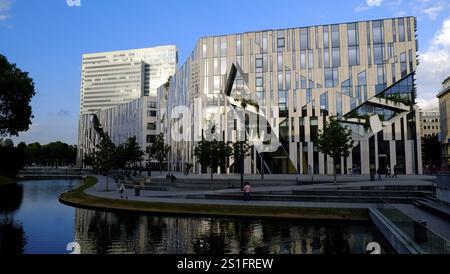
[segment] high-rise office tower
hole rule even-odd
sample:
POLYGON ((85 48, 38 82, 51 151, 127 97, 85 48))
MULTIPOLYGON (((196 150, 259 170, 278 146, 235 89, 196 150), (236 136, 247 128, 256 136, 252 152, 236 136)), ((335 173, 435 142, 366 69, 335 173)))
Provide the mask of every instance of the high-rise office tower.
POLYGON ((156 100, 157 88, 168 81, 168 78, 176 72, 178 61, 178 52, 176 46, 170 45, 150 48, 87 54, 83 55, 79 128, 78 165, 82 165, 83 156, 93 152, 100 139, 99 128, 109 135, 114 143, 119 144, 126 142, 129 137, 136 137, 141 148, 145 150, 154 140, 156 133, 156 100))

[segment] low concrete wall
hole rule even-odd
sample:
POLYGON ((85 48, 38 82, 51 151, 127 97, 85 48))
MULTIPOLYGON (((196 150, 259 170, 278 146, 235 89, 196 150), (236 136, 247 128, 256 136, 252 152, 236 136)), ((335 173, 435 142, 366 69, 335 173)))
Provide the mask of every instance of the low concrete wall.
POLYGON ((398 254, 419 254, 420 252, 408 241, 406 236, 393 224, 386 218, 377 209, 373 208, 369 208, 369 213, 371 218, 373 222, 383 235, 384 237, 390 244, 398 254))
POLYGON ((450 204, 450 174, 439 174, 436 181, 437 183, 437 190, 436 188, 437 199, 448 204, 450 204))

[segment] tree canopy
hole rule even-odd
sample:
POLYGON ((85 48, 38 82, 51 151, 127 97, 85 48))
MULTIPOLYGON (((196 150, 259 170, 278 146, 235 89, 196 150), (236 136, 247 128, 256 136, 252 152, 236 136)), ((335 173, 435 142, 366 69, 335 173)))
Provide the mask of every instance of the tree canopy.
POLYGON ((222 141, 212 140, 214 141, 201 140, 197 145, 194 150, 194 154, 197 158, 197 162, 203 166, 207 166, 210 168, 211 176, 211 182, 213 179, 213 175, 219 166, 227 163, 227 159, 233 154, 233 149, 226 143, 222 141))
POLYGON ((318 147, 320 151, 324 154, 329 156, 333 158, 334 162, 334 180, 336 183, 336 166, 340 161, 341 157, 348 157, 354 145, 351 135, 352 135, 352 131, 345 127, 343 127, 338 118, 334 117, 330 117, 330 120, 324 125, 324 129, 319 133, 318 142, 318 147))
POLYGON ((32 113, 32 109, 30 105, 31 100, 35 93, 34 83, 27 73, 17 68, 15 64, 10 64, 5 56, 0 54, 0 136, 5 136, 9 135, 14 136, 18 136, 19 132, 27 131, 31 125, 32 113))
POLYGON ((154 142, 153 143, 150 147, 149 150, 149 155, 151 159, 154 159, 158 161, 160 166, 160 170, 162 171, 162 163, 166 158, 170 150, 170 146, 165 143, 164 135, 162 133, 158 135, 157 135, 154 142))

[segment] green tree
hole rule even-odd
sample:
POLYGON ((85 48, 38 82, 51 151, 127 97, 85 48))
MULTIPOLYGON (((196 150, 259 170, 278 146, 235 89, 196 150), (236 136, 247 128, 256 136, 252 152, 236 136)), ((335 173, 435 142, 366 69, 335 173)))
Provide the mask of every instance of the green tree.
POLYGON ((9 135, 14 136, 18 136, 19 132, 27 131, 31 125, 32 111, 30 104, 32 98, 35 94, 35 90, 33 80, 29 77, 27 72, 24 72, 17 68, 15 64, 10 64, 5 56, 0 54, 0 136, 5 136, 9 135))
POLYGON ((153 143, 150 147, 149 149, 149 153, 150 159, 154 159, 158 161, 159 163, 160 169, 160 173, 162 173, 162 162, 166 159, 167 155, 171 149, 170 146, 165 143, 164 135, 162 133, 158 135, 157 135, 154 142, 153 143))
POLYGON ((110 171, 114 168, 114 158, 116 151, 116 147, 107 134, 101 139, 99 144, 96 146, 96 150, 94 154, 98 171, 105 173, 107 178, 106 185, 106 191, 110 190, 109 189, 109 175, 110 171))
POLYGON ((335 117, 330 117, 330 120, 324 125, 324 129, 319 133, 318 140, 318 147, 320 151, 324 154, 329 156, 333 158, 334 164, 333 172, 334 178, 334 183, 336 183, 336 164, 341 162, 341 157, 345 158, 349 156, 350 152, 354 145, 354 142, 351 137, 352 131, 342 126, 339 120, 335 117))
POLYGON ((136 168, 138 164, 139 164, 143 161, 144 155, 145 154, 140 147, 136 140, 136 137, 130 137, 125 145, 125 149, 128 163, 136 168))
POLYGON ((220 166, 227 163, 228 157, 232 156, 233 150, 228 144, 222 141, 212 140, 214 141, 201 140, 197 145, 194 150, 194 154, 197 158, 197 162, 203 166, 207 166, 210 168, 211 176, 211 187, 213 184, 213 175, 218 168, 220 166))
POLYGON ((234 163, 235 169, 239 171, 241 176, 241 188, 243 191, 244 185, 244 161, 245 157, 250 156, 250 151, 251 147, 248 142, 247 140, 243 141, 238 141, 233 143, 232 148, 233 146, 233 151, 232 156, 234 159, 235 165, 234 163))

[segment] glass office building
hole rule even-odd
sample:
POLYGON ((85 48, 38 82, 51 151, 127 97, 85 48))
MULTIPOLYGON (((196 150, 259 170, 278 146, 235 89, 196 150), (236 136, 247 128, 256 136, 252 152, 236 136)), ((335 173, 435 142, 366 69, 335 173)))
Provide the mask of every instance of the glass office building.
MULTIPOLYGON (((172 148, 169 159, 170 168, 175 171, 183 171, 192 164, 195 173, 207 172, 206 167, 199 166, 193 154, 194 147, 212 127, 215 134, 227 142, 235 142, 242 131, 249 135, 256 130, 258 135, 274 134, 279 142, 276 148, 266 152, 254 144, 249 155, 245 160, 245 172, 255 174, 263 171, 267 173, 331 174, 335 164, 339 173, 346 174, 350 169, 354 173, 368 174, 378 169, 397 166, 399 173, 412 174, 422 174, 420 131, 416 124, 420 114, 415 103, 414 75, 417 65, 416 18, 412 17, 388 19, 254 32, 200 38, 197 45, 188 59, 172 78, 170 86, 160 86, 158 93, 158 116, 159 130, 164 133, 172 148), (352 135, 355 145, 349 156, 336 163, 328 156, 318 151, 317 140, 319 133, 330 116, 340 116, 343 125, 352 129, 352 135), (243 109, 244 119, 240 120, 233 113, 244 100, 250 106, 243 109), (248 121, 253 113, 256 118, 257 124, 248 121), (259 127, 263 120, 267 127, 259 127)), ((220 173, 235 173, 239 168, 231 156, 227 164, 219 168, 220 173)))

